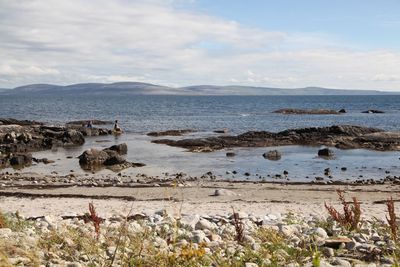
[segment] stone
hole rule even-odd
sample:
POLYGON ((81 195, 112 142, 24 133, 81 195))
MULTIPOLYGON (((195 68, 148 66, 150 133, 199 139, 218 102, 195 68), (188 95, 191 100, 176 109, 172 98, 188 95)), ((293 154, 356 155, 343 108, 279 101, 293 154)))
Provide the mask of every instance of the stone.
POLYGON ((245 265, 245 267, 258 267, 258 264, 249 262, 246 262, 245 265))
POLYGON ((336 266, 345 267, 351 267, 351 263, 348 261, 343 259, 337 258, 336 258, 332 261, 332 265, 336 266))
POLYGON ((180 218, 180 223, 184 226, 190 227, 193 231, 195 229, 196 225, 199 221, 200 220, 200 216, 198 215, 183 215, 181 219, 180 218))
POLYGON ((216 225, 213 223, 205 219, 201 218, 196 224, 195 229, 198 230, 203 230, 207 229, 208 230, 212 230, 216 228, 216 225))
POLYGON ((227 152, 226 155, 226 157, 232 157, 236 156, 236 153, 232 152, 227 152))
POLYGON ((197 230, 191 233, 193 234, 192 241, 195 243, 199 243, 203 242, 206 238, 206 234, 202 231, 201 230, 197 230))
POLYGON ((120 155, 128 154, 127 153, 128 149, 127 148, 127 144, 125 143, 121 143, 123 144, 114 145, 106 149, 108 150, 115 151, 120 155))
POLYGON ((211 196, 235 196, 238 194, 236 193, 231 190, 220 188, 222 189, 216 189, 213 195, 211 196))
POLYGON ((279 231, 283 234, 288 237, 290 237, 294 235, 298 235, 300 233, 301 227, 301 226, 296 224, 288 225, 284 225, 280 224, 279 227, 279 231))
POLYGON ((10 157, 9 161, 12 166, 27 166, 32 164, 32 154, 27 153, 25 154, 14 154, 14 155, 10 157))
POLYGON ((331 149, 327 148, 322 148, 324 149, 320 149, 318 152, 318 156, 323 157, 332 157, 334 156, 334 152, 331 149))
POLYGON ((278 150, 270 150, 272 151, 268 151, 268 152, 263 154, 263 157, 267 159, 277 161, 275 160, 280 160, 282 155, 281 154, 278 150))
POLYGON ((334 250, 333 248, 325 247, 322 252, 323 252, 324 255, 329 258, 334 256, 335 255, 334 250))
POLYGON ((324 239, 328 238, 328 234, 327 233, 323 228, 319 227, 314 229, 313 229, 311 233, 315 235, 324 239))

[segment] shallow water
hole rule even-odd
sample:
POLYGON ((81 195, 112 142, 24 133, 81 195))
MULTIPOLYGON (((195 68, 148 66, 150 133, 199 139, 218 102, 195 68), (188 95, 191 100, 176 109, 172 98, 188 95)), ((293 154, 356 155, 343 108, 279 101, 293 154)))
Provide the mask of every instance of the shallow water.
MULTIPOLYGON (((150 175, 163 177, 165 173, 171 174, 181 172, 198 177, 211 170, 217 177, 237 180, 296 181, 308 182, 313 180, 317 177, 323 177, 329 181, 329 177, 324 176, 324 169, 330 168, 334 181, 352 181, 358 179, 361 175, 365 178, 378 180, 387 176, 387 170, 392 175, 400 175, 400 152, 380 152, 361 149, 343 150, 332 148, 336 158, 328 160, 317 156, 317 152, 320 147, 289 146, 260 148, 237 148, 206 153, 196 153, 188 152, 181 148, 171 147, 160 144, 154 144, 150 142, 153 138, 144 135, 129 134, 118 137, 108 136, 88 138, 84 146, 73 148, 60 148, 56 150, 33 153, 35 157, 41 158, 45 157, 57 161, 53 164, 46 165, 39 164, 23 169, 24 172, 50 173, 55 171, 59 174, 68 174, 72 169, 76 173, 82 174, 86 172, 80 168, 77 157, 87 148, 97 148, 102 149, 118 143, 126 142, 128 146, 128 153, 127 157, 128 161, 145 163, 146 167, 136 168, 130 168, 123 171, 124 174, 133 175, 143 173, 150 175), (262 153, 277 148, 282 154, 282 160, 272 161, 263 158, 262 153), (226 157, 227 151, 236 153, 236 157, 226 157), (290 173, 286 178, 283 174, 284 169, 290 173), (277 173, 283 176, 279 179, 273 178, 277 173), (342 171, 341 167, 346 167, 347 171, 342 171), (245 176, 246 171, 251 176, 245 176), (238 174, 231 174, 234 170, 238 174), (73 159, 67 159, 70 155, 73 159)), ((105 169, 98 172, 102 174, 109 174, 113 171, 105 169)))
MULTIPOLYGON (((210 153, 190 153, 182 149, 151 143, 152 138, 144 134, 150 131, 159 131, 171 129, 196 129, 200 131, 187 136, 206 136, 213 135, 212 130, 227 128, 231 134, 242 133, 251 130, 260 130, 277 131, 293 128, 316 126, 328 126, 336 124, 351 124, 381 128, 387 130, 400 130, 400 95, 394 96, 140 96, 120 97, 84 96, 80 97, 68 96, 59 97, 55 96, 40 97, 26 96, 1 96, 0 101, 0 117, 12 117, 22 119, 31 119, 59 124, 72 120, 78 120, 91 118, 109 120, 119 119, 122 127, 128 133, 119 137, 112 136, 88 138, 84 146, 76 148, 59 148, 55 151, 37 152, 34 156, 40 158, 44 157, 57 161, 49 165, 39 164, 23 170, 44 173, 55 171, 61 174, 67 174, 71 170, 81 173, 85 172, 79 166, 77 157, 86 149, 94 147, 102 148, 124 142, 128 144, 128 160, 145 163, 146 167, 124 170, 128 174, 145 173, 151 175, 162 175, 166 172, 171 173, 184 172, 196 177, 210 171, 222 178, 260 180, 258 179, 273 180, 274 174, 282 174, 285 169, 289 172, 288 178, 292 181, 311 181, 317 176, 323 177, 325 168, 331 168, 333 180, 353 180, 362 175, 366 178, 381 179, 388 175, 384 171, 389 171, 391 175, 399 175, 400 152, 381 152, 362 150, 335 150, 336 158, 332 160, 327 160, 316 157, 319 147, 290 146, 277 148, 283 155, 281 161, 270 161, 263 158, 262 153, 276 148, 237 148, 232 150, 238 155, 233 158, 225 157, 226 151, 218 151, 210 153), (284 115, 271 112, 282 108, 293 108, 314 109, 321 108, 338 110, 344 107, 348 113, 340 115, 284 115), (364 114, 360 112, 369 109, 384 110, 385 114, 364 114), (347 167, 347 172, 340 171, 341 167, 347 167), (227 172, 238 171, 236 175, 227 172), (245 176, 246 171, 252 175, 245 176), (74 159, 66 159, 71 155, 74 159)), ((113 173, 108 170, 103 170, 99 173, 113 173)))

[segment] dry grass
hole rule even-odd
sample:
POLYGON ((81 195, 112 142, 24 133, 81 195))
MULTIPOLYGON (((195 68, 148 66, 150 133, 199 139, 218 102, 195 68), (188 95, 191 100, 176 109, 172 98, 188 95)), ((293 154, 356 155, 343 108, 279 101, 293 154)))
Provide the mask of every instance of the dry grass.
POLYGON ((233 222, 235 229, 236 234, 235 236, 235 240, 239 243, 243 243, 244 239, 244 224, 241 220, 238 213, 237 214, 232 206, 233 214, 233 222))
POLYGON ((391 234, 393 240, 396 241, 398 240, 398 235, 397 230, 398 232, 397 225, 397 221, 394 204, 392 197, 387 201, 386 206, 387 204, 387 206, 389 217, 386 216, 386 219, 389 225, 390 230, 391 234))
POLYGON ((5 215, 0 211, 0 228, 7 228, 5 215))
POLYGON ((336 190, 340 201, 343 208, 343 212, 342 214, 332 206, 329 206, 325 201, 325 207, 332 219, 338 223, 343 227, 349 231, 358 230, 359 228, 361 216, 361 207, 356 197, 351 198, 353 200, 351 205, 346 201, 344 196, 344 192, 340 190, 336 190))

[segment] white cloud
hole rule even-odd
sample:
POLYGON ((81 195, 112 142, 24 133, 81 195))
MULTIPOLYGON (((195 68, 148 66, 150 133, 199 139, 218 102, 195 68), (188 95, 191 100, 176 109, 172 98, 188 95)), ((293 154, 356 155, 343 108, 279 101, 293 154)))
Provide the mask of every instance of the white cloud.
POLYGON ((9 0, 0 0, 0 54, 2 58, 0 65, 0 87, 11 87, 23 84, 39 82, 60 83, 131 81, 153 82, 168 85, 213 84, 247 84, 257 86, 297 87, 315 85, 328 87, 347 88, 393 89, 400 88, 400 80, 395 78, 400 68, 400 52, 383 50, 375 51, 358 51, 325 34, 317 33, 290 33, 252 28, 235 22, 174 7, 187 0, 152 1, 104 0, 93 1, 75 0, 66 1, 46 0, 17 1, 9 0))

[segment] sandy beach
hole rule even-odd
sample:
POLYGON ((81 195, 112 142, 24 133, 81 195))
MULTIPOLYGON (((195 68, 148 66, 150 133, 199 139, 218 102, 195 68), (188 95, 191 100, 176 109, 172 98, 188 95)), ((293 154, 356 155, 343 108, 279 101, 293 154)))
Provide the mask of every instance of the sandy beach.
POLYGON ((232 206, 235 210, 257 215, 263 215, 271 213, 279 213, 284 214, 290 212, 307 215, 312 214, 326 216, 324 202, 336 204, 338 200, 336 190, 340 189, 346 192, 349 200, 354 196, 362 203, 363 215, 369 218, 374 217, 383 218, 386 213, 384 202, 391 197, 397 201, 400 190, 400 185, 389 184, 379 185, 337 185, 303 184, 264 183, 242 182, 212 181, 190 181, 177 185, 173 182, 159 183, 154 182, 140 183, 133 183, 128 186, 121 186, 117 185, 100 187, 92 186, 67 186, 26 184, 13 186, 3 186, 0 191, 0 202, 2 210, 13 212, 18 211, 27 216, 37 217, 49 214, 59 216, 84 213, 89 202, 95 203, 100 213, 107 217, 113 214, 122 214, 132 207, 134 212, 139 213, 151 214, 164 208, 171 208, 186 214, 213 215, 220 215, 232 213, 232 206))

